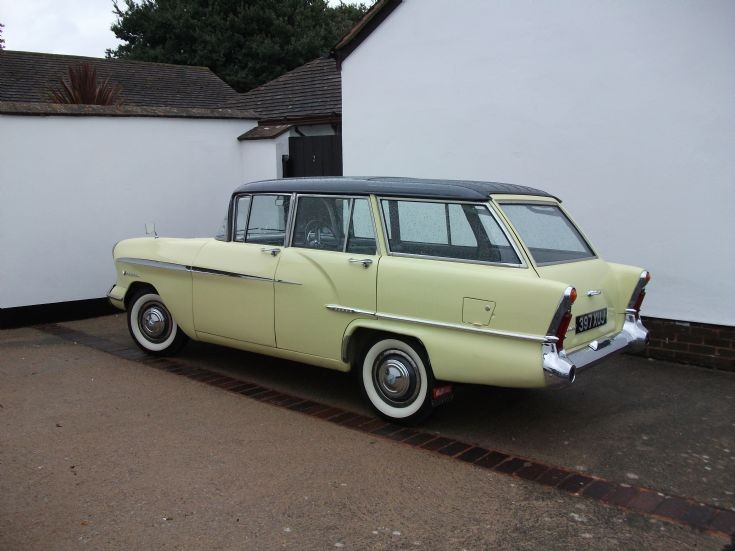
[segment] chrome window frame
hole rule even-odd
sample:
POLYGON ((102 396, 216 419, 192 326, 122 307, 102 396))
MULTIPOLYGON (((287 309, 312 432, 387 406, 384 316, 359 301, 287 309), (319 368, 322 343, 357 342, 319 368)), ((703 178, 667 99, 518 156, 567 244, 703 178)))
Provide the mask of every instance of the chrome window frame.
POLYGON ((348 242, 349 228, 349 223, 351 222, 354 211, 355 201, 362 198, 366 201, 372 224, 373 232, 373 237, 375 244, 375 253, 371 255, 367 254, 363 256, 379 256, 380 250, 377 228, 375 223, 375 219, 370 202, 370 196, 355 195, 333 194, 303 193, 294 193, 295 200, 289 238, 287 246, 306 250, 323 250, 304 247, 295 246, 292 241, 295 230, 295 225, 298 208, 299 203, 302 197, 309 197, 339 199, 346 199, 350 201, 349 205, 348 226, 343 245, 341 251, 327 250, 323 252, 331 252, 355 254, 358 253, 350 253, 346 250, 348 242))
MULTIPOLYGON (((368 256, 380 256, 382 253, 382 248, 381 241, 376 223, 372 204, 370 195, 356 195, 351 197, 356 200, 361 199, 367 200, 366 202, 372 225, 374 241, 375 241, 375 253, 372 255, 365 255, 368 256)), ((351 218, 354 211, 354 200, 353 205, 351 213, 351 218)))
POLYGON ((601 258, 584 233, 569 215, 559 202, 553 201, 535 199, 531 200, 512 199, 506 200, 499 199, 495 201, 504 218, 506 218, 509 225, 517 236, 528 256, 535 266, 541 267, 582 262, 601 258), (528 204, 532 205, 536 204, 540 205, 553 206, 559 209, 569 222, 587 247, 592 252, 592 256, 576 259, 546 262, 537 262, 530 249, 525 243, 520 234, 513 224, 511 219, 501 207, 505 204, 517 204, 521 205, 528 204))
POLYGON ((233 200, 232 215, 232 237, 231 241, 238 243, 246 243, 247 231, 247 227, 248 225, 253 202, 253 198, 252 194, 241 194, 235 196, 233 200), (243 239, 242 241, 236 239, 237 231, 236 226, 238 210, 238 206, 240 199, 248 196, 250 199, 245 220, 245 225, 243 239))
POLYGON ((425 199, 413 197, 398 197, 377 195, 378 208, 387 254, 391 256, 426 259, 461 263, 485 265, 514 268, 527 269, 528 265, 516 242, 503 221, 498 216, 491 207, 489 201, 466 201, 446 199, 425 199), (392 252, 389 240, 382 201, 396 201, 449 204, 465 204, 485 207, 504 235, 519 260, 519 263, 492 262, 488 261, 463 259, 406 253, 392 252))
POLYGON ((290 247, 293 233, 293 228, 295 221, 295 217, 297 201, 297 195, 294 191, 293 193, 283 195, 290 195, 292 203, 292 207, 290 210, 287 225, 286 239, 284 244, 284 248, 290 247))
MULTIPOLYGON (((356 199, 352 196, 349 200, 349 209, 347 222, 347 226, 344 238, 344 244, 343 242, 342 252, 345 253, 347 252, 347 247, 349 240, 349 233, 350 225, 353 221, 352 219, 354 211, 355 203, 356 199)), ((375 236, 373 240, 376 240, 375 236)))

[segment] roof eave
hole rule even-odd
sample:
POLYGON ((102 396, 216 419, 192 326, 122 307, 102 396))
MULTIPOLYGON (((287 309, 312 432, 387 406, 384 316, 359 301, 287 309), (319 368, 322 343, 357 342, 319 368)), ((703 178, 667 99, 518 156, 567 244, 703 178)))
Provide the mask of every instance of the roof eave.
POLYGON ((14 102, 0 101, 0 114, 5 115, 36 116, 97 116, 120 117, 148 117, 173 118, 224 119, 257 120, 257 116, 250 111, 210 108, 206 109, 200 108, 150 107, 128 105, 114 106, 75 104, 63 104, 27 102, 14 102))
POLYGON ((358 23, 343 36, 330 52, 337 62, 337 68, 341 70, 342 63, 402 2, 402 0, 378 0, 368 11, 358 23))
POLYGON ((319 124, 341 124, 341 114, 337 113, 332 113, 330 114, 300 115, 280 117, 262 118, 259 119, 259 125, 263 126, 268 125, 280 125, 285 124, 296 125, 319 124))
POLYGON ((259 125, 238 136, 237 141, 250 141, 274 139, 280 136, 291 129, 293 125, 287 124, 282 125, 259 125))

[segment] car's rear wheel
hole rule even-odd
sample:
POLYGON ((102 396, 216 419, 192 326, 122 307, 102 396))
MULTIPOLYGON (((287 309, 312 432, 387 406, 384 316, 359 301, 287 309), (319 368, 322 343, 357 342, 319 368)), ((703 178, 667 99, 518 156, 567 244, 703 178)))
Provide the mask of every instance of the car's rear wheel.
POLYGON ((170 355, 176 353, 185 344, 188 339, 178 326, 159 295, 151 289, 137 291, 130 301, 127 311, 128 328, 134 340, 139 347, 146 352, 153 355, 170 355))
POLYGON ((377 413, 384 419, 410 425, 415 424, 427 418, 433 410, 431 395, 435 383, 427 357, 422 348, 405 340, 391 337, 374 339, 366 346, 360 366, 360 380, 363 393, 377 413))

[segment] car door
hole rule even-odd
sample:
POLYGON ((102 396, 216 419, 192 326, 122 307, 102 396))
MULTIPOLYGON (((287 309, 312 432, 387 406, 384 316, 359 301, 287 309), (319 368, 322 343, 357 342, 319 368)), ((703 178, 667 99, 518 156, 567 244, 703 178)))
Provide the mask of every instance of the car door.
POLYGON ((370 199, 366 197, 348 197, 300 195, 297 202, 291 245, 282 252, 276 272, 275 303, 275 322, 277 347, 336 360, 341 358, 342 338, 349 323, 356 318, 367 315, 355 311, 374 312, 376 304, 376 279, 379 259, 370 199))
POLYGON ((235 198, 233 235, 231 241, 212 240, 202 248, 192 269, 194 322, 197 333, 212 335, 275 347, 274 319, 274 278, 279 258, 285 242, 291 195, 243 195, 235 198))

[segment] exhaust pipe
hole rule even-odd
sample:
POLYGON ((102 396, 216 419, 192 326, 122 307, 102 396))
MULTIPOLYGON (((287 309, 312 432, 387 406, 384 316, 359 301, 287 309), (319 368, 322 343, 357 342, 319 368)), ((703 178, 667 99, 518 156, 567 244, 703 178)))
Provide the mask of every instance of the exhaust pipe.
POLYGON ((543 359, 543 368, 546 378, 547 386, 559 386, 574 383, 576 376, 576 366, 568 359, 564 353, 560 354, 556 351, 556 346, 548 346, 549 350, 544 350, 543 359))

